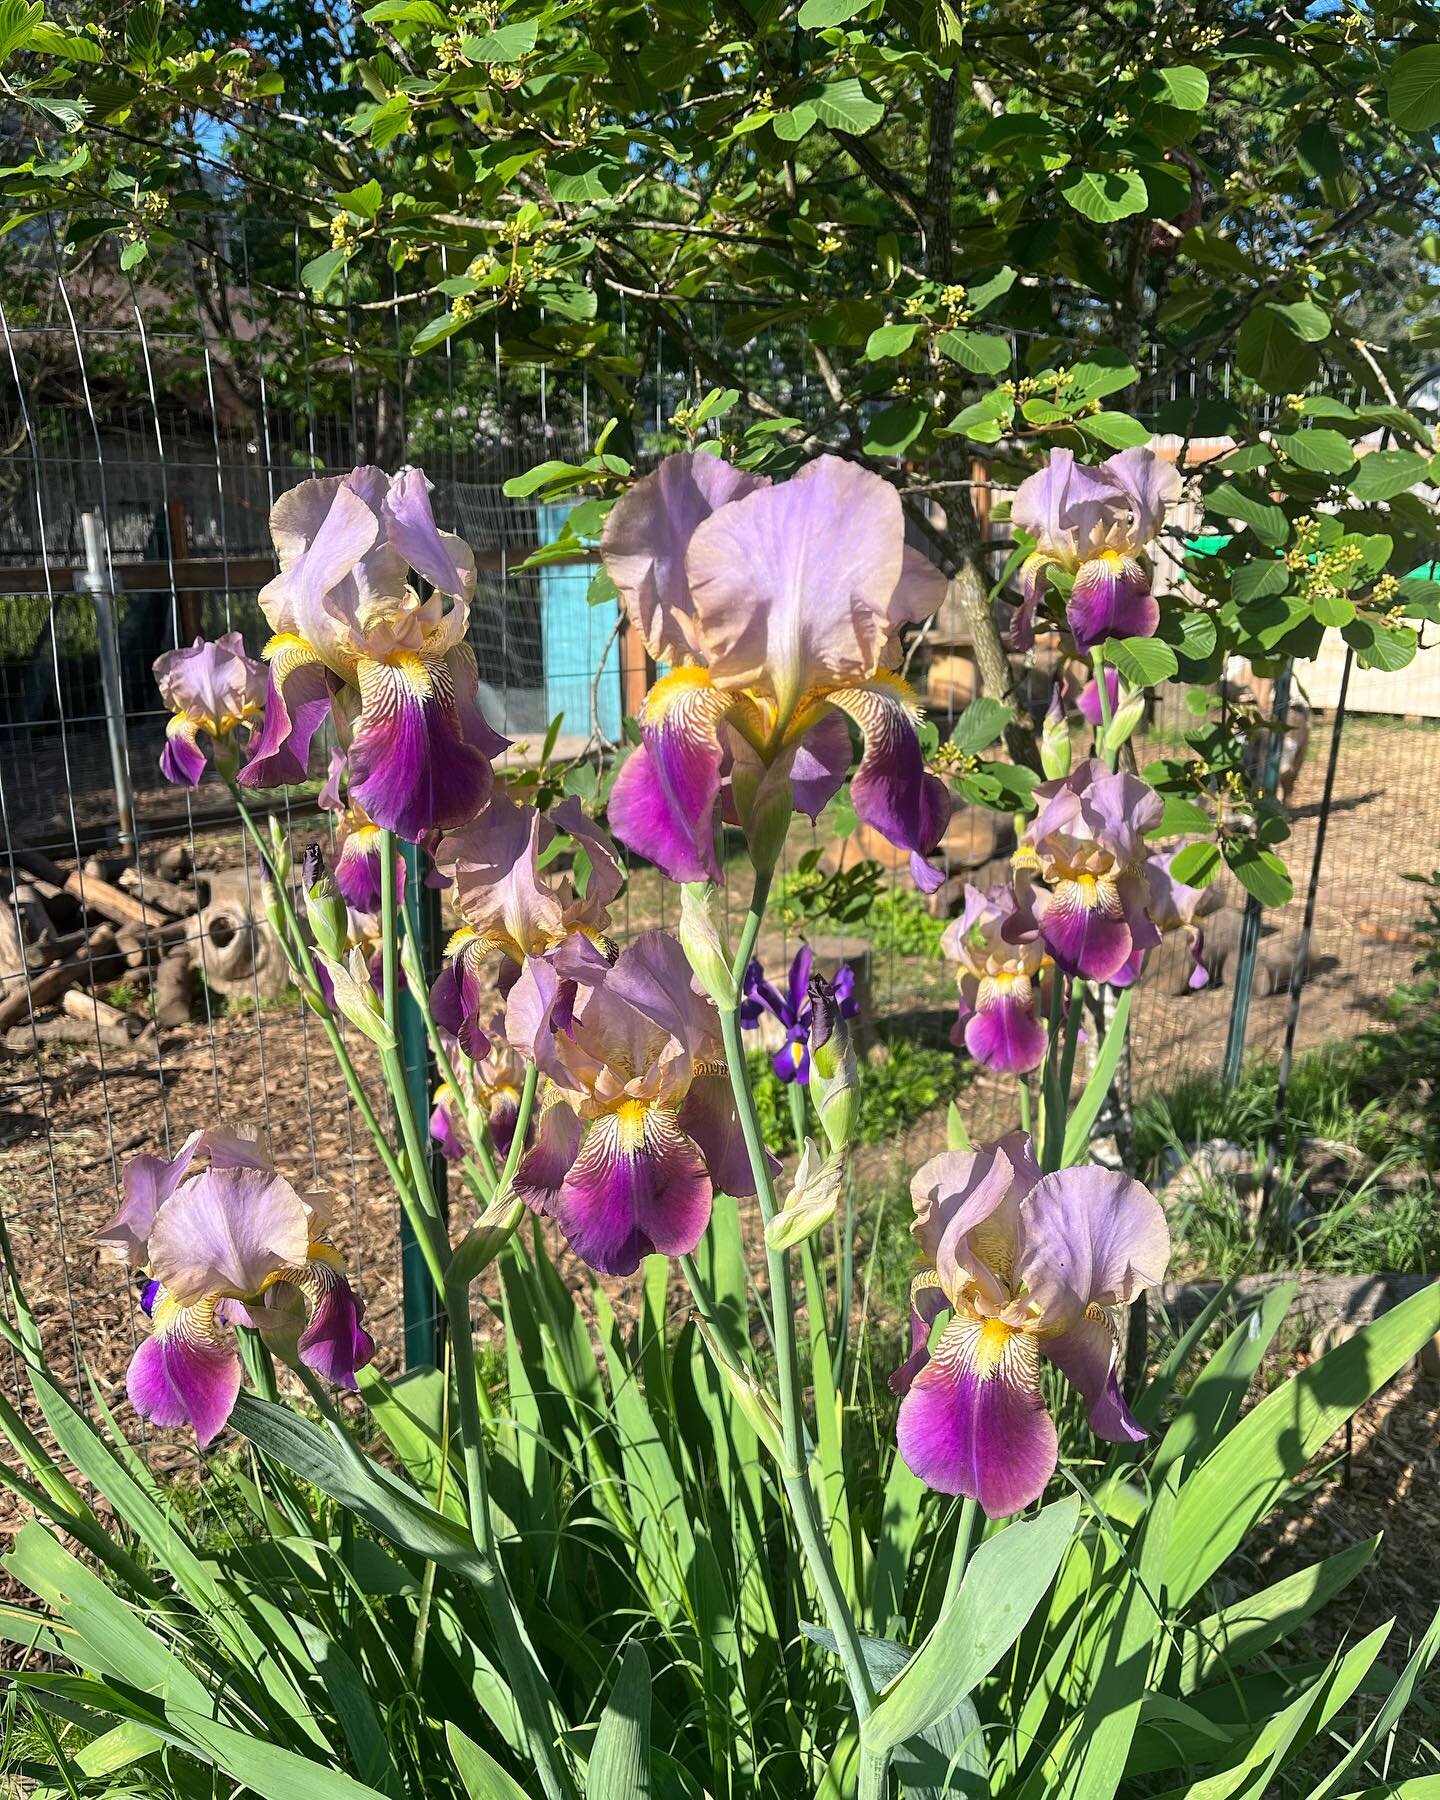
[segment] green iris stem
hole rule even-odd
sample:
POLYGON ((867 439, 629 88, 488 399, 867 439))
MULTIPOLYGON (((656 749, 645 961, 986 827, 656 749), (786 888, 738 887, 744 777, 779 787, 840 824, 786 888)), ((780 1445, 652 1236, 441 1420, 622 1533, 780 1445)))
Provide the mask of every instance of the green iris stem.
MULTIPOLYGON (((513 1683, 525 1728, 528 1748, 547 1800, 568 1800, 574 1789, 556 1754, 543 1675, 525 1641, 512 1594, 503 1577, 491 1519, 468 1287, 447 1281, 450 1250, 448 1234, 431 1181, 428 1146, 415 1115, 399 1051, 391 1047, 380 1055, 414 1180, 414 1210, 409 1215, 429 1271, 444 1302, 454 1365, 471 1537, 485 1567, 485 1579, 478 1584, 502 1663, 513 1683)), ((383 831, 380 840, 381 855, 383 1012, 393 1035, 398 1014, 398 925, 396 901, 397 846, 393 832, 383 831)), ((528 1108, 522 1093, 522 1114, 517 1120, 515 1146, 522 1146, 534 1099, 536 1071, 527 1076, 528 1108)))
POLYGON ((1019 1113, 1021 1130, 1028 1136, 1032 1134, 1032 1100, 1029 1079, 1022 1075, 1018 1078, 1019 1096, 1019 1113))
POLYGON ((1044 1101, 1042 1168, 1048 1170, 1054 1166, 1050 1159, 1052 1146, 1063 1141, 1064 1100, 1059 1090, 1059 1072, 1062 1053, 1062 1030, 1064 1001, 1063 978, 1057 968, 1053 976, 1048 1019, 1048 1044, 1042 1072, 1042 1090, 1044 1101))
POLYGON ((1098 645, 1092 652, 1092 666, 1096 682, 1101 721, 1100 731, 1101 747, 1108 767, 1113 770, 1117 765, 1118 751, 1109 749, 1106 744, 1112 722, 1112 711, 1110 702, 1108 684, 1105 677, 1105 664, 1102 650, 1098 645))
POLYGON ((286 881, 281 879, 272 862, 269 847, 236 788, 230 788, 240 818, 257 851, 277 897, 288 941, 282 945, 293 970, 299 973, 308 991, 321 1002, 315 1011, 345 1082, 352 1101, 370 1134, 388 1176, 403 1201, 410 1185, 366 1092, 335 1019, 323 1002, 319 980, 286 881))
MULTIPOLYGON (((428 1003, 419 1006, 432 1054, 443 1082, 449 1086, 464 1111, 473 1149, 473 1156, 492 1192, 497 1185, 498 1177, 489 1146, 485 1139, 485 1124, 478 1107, 472 1104, 470 1082, 462 1083, 428 1003)), ((415 928, 409 906, 405 910, 405 927, 415 949, 419 952, 419 935, 415 928)))
MULTIPOLYGON (((781 1474, 799 1541, 836 1644, 858 1718, 863 1723, 875 1706, 876 1694, 861 1648, 860 1634, 841 1587, 809 1474, 805 1447, 791 1271, 788 1254, 766 1246, 784 1457, 781 1474)), ((720 1014, 731 1085, 763 1220, 767 1225, 776 1214, 777 1202, 744 1051, 738 1003, 720 1014)), ((743 924, 732 969, 737 995, 757 942, 773 876, 772 869, 757 869, 750 906, 743 924)), ((860 1792, 866 1799, 884 1794, 884 1762, 866 1757, 860 1792)))
POLYGON ((963 1500, 960 1511, 942 1611, 948 1607, 961 1586, 975 1541, 979 1517, 978 1502, 968 1497, 963 1500))

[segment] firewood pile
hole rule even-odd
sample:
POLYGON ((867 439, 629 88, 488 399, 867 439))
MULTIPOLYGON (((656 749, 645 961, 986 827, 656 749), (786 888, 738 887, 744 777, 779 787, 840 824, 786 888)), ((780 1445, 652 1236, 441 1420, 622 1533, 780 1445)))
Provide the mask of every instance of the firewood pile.
POLYGON ((97 857, 68 870, 35 850, 17 849, 0 866, 0 1046, 11 1056, 32 1054, 38 1043, 69 1043, 131 1049, 141 1055, 154 1052, 160 1032, 190 1024, 198 975, 216 993, 272 996, 284 989, 285 969, 278 942, 263 916, 259 894, 243 870, 197 871, 189 845, 174 845, 122 859, 97 857))

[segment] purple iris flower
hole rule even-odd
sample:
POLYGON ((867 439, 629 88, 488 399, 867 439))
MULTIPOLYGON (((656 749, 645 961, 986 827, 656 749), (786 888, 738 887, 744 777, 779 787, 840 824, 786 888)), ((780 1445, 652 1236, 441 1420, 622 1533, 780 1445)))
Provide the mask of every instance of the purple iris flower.
POLYGON ((865 746, 850 787, 859 819, 908 852, 916 882, 933 892, 944 873, 929 861, 950 821, 951 797, 944 781, 927 770, 918 734, 918 698, 896 671, 901 627, 928 619, 944 598, 944 576, 907 544, 899 495, 885 479, 834 456, 821 456, 781 484, 740 470, 713 456, 686 452, 672 456, 631 488, 608 515, 601 553, 649 655, 672 666, 648 693, 640 714, 642 744, 623 766, 609 798, 609 819, 616 836, 678 881, 721 880, 714 833, 720 810, 745 830, 757 858, 771 863, 794 810, 814 818, 842 786, 852 761, 849 721, 859 726, 865 746))
POLYGON ((192 787, 198 785, 206 765, 206 756, 197 739, 204 732, 217 752, 238 728, 254 728, 264 710, 266 683, 264 665, 247 656, 240 632, 230 632, 211 642, 197 637, 192 645, 166 653, 155 661, 154 670, 161 697, 172 713, 161 758, 161 773, 171 783, 192 787))
POLYGON ((462 540, 436 528, 424 472, 411 468, 392 478, 376 467, 359 467, 344 477, 309 479, 279 498, 269 521, 281 571, 261 592, 258 600, 274 633, 264 652, 269 669, 264 722, 239 778, 243 786, 272 787, 304 780, 312 739, 331 714, 348 747, 351 797, 375 824, 415 843, 437 828, 457 827, 475 816, 493 791, 492 759, 507 746, 480 714, 476 662, 465 638, 475 579, 474 555, 462 540), (410 579, 412 571, 431 588, 424 601, 410 579))
POLYGON ((936 1156, 913 1177, 913 1234, 926 1265, 912 1284, 912 1355, 890 1382, 904 1396, 896 1425, 900 1454, 913 1473, 937 1491, 976 1498, 991 1518, 1012 1514, 1041 1496, 1058 1463, 1058 1438, 1038 1381, 1042 1357, 1056 1366, 1087 1402, 1090 1429, 1103 1440, 1125 1443, 1145 1438, 1118 1387, 1115 1310, 1163 1279, 1170 1256, 1169 1232, 1161 1205, 1140 1182, 1098 1166, 1069 1168, 1041 1176, 1029 1136, 1017 1132, 988 1147, 936 1156), (947 1310, 950 1318, 932 1354, 928 1346, 932 1326, 947 1310))
POLYGON ((228 1328, 243 1323, 261 1332, 274 1349, 336 1385, 355 1388, 355 1372, 371 1360, 375 1345, 363 1325, 364 1304, 346 1280, 343 1262, 326 1240, 332 1197, 322 1193, 299 1194, 273 1167, 260 1144, 219 1131, 196 1131, 172 1160, 145 1154, 129 1162, 122 1174, 122 1206, 94 1240, 149 1274, 141 1303, 153 1329, 137 1348, 126 1375, 129 1396, 139 1415, 161 1426, 191 1425, 203 1446, 222 1431, 239 1392, 242 1366, 228 1328))
POLYGON ((1052 450, 1045 466, 1020 485, 1012 505, 1012 522, 1035 540, 1035 548, 1019 570, 1023 600, 1011 627, 1012 646, 1023 651, 1033 645, 1036 612, 1044 593, 1046 570, 1053 566, 1073 576, 1065 617, 1079 649, 1086 650, 1110 637, 1153 636, 1159 622, 1159 607, 1151 592, 1152 572, 1145 550, 1161 531, 1167 510, 1180 497, 1182 482, 1176 468, 1146 448, 1132 448, 1110 457, 1097 467, 1076 462, 1069 449, 1052 450))
MULTIPOLYGON (((809 945, 802 945, 791 963, 783 994, 765 979, 760 960, 752 960, 746 970, 740 1012, 741 1024, 748 1029, 757 1029, 764 1014, 769 1013, 787 1033, 785 1042, 772 1058, 772 1065, 780 1081, 808 1084, 810 1077, 810 1038, 815 1014, 809 991, 813 953, 809 945)), ((854 993, 855 979, 851 966, 842 964, 833 981, 834 994, 843 1018, 857 1018, 860 1008, 854 993)))
POLYGON ((683 1255, 695 1249, 709 1222, 715 1192, 748 1197, 755 1185, 727 1076, 719 1016, 712 1001, 696 990, 685 954, 673 936, 650 930, 588 977, 569 982, 544 958, 530 956, 507 997, 505 1037, 519 1054, 535 1062, 551 1082, 532 1145, 519 1164, 515 1191, 532 1209, 554 1218, 574 1251, 595 1269, 614 1275, 632 1274, 646 1254, 683 1255))

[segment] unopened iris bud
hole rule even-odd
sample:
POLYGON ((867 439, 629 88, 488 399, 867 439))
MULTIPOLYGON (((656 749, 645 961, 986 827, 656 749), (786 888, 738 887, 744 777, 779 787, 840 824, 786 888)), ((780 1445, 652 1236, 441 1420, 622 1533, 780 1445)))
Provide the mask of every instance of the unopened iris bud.
POLYGON ((288 837, 276 815, 270 814, 268 822, 270 845, 270 860, 276 881, 287 882, 293 868, 293 860, 288 837))
POLYGON ((371 980, 369 966, 362 949, 357 946, 349 952, 348 958, 344 960, 321 951, 318 958, 330 979, 335 1008, 381 1050, 394 1050, 396 1038, 384 1019, 382 1005, 371 980))
POLYGON ((349 924, 347 908, 333 877, 326 867, 320 845, 312 843, 303 851, 302 872, 305 910, 316 944, 329 958, 343 957, 346 948, 349 924))
POLYGON ((279 891, 274 883, 267 878, 261 877, 261 896, 263 912, 271 929, 276 935, 282 945, 287 942, 279 891))
POLYGON ((850 1026, 833 983, 821 974, 811 974, 808 992, 812 1016, 810 1043, 812 1066, 812 1090, 816 1096, 821 1122, 833 1151, 844 1150, 853 1140, 858 1126, 860 1094, 858 1068, 850 1026))
POLYGON ((814 1139, 807 1138, 797 1166, 791 1191, 783 1207, 770 1220, 765 1230, 767 1244, 771 1250, 787 1250, 806 1240, 836 1215, 844 1179, 846 1158, 843 1150, 835 1150, 823 1160, 814 1139))
POLYGON ((1145 690, 1137 689, 1127 694, 1113 715, 1110 725, 1104 734, 1103 749, 1112 755, 1128 740, 1143 717, 1145 705, 1145 690))
POLYGON ((682 887, 678 936, 687 958, 704 991, 722 1011, 731 1011, 738 1003, 738 992, 731 967, 731 961, 715 918, 719 892, 712 884, 686 883, 682 887))
POLYGON ((1068 722, 1063 703, 1060 685, 1057 681, 1053 688, 1051 701, 1043 722, 1040 747, 1040 754, 1043 772, 1050 779, 1062 779, 1069 773, 1072 759, 1072 748, 1068 722))

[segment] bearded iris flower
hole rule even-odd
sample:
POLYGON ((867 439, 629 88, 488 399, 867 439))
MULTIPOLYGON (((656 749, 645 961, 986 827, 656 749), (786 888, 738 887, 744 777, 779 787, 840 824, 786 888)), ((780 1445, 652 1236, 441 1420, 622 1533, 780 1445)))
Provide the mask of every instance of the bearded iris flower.
POLYGON ((713 456, 686 452, 670 457, 626 494, 609 514, 602 538, 602 558, 650 655, 671 666, 647 695, 641 714, 642 744, 621 769, 608 805, 615 835, 677 881, 721 880, 714 833, 720 808, 746 831, 757 866, 772 866, 793 809, 814 819, 840 788, 852 762, 848 720, 858 724, 866 745, 850 789, 857 816, 910 854, 916 881, 929 891, 944 875, 924 860, 938 845, 951 815, 950 791, 923 764, 916 697, 896 671, 900 627, 927 619, 944 597, 944 577, 906 543, 899 495, 884 479, 833 456, 822 456, 779 485, 739 470, 713 456))
POLYGON ((416 842, 432 829, 463 824, 483 806, 492 788, 491 758, 506 746, 480 714, 475 657, 464 640, 474 582, 474 556, 461 539, 436 529, 425 475, 415 468, 391 478, 376 467, 360 467, 347 476, 308 480, 279 498, 270 518, 281 571, 258 596, 274 634, 263 652, 270 669, 265 722, 239 779, 248 786, 271 787, 304 780, 312 738, 330 715, 348 748, 351 796, 377 826, 416 842), (412 569, 432 590, 424 601, 409 579, 412 569))
POLYGON ((192 1425, 202 1446, 222 1431, 240 1390, 241 1364, 228 1326, 251 1325, 274 1347, 338 1386, 355 1387, 355 1372, 373 1357, 374 1343, 363 1327, 364 1304, 346 1281, 343 1263, 325 1238, 330 1196, 298 1193, 271 1165, 259 1144, 218 1132, 194 1132, 173 1159, 145 1155, 130 1162, 122 1176, 122 1206, 94 1240, 148 1273, 142 1304, 154 1328, 133 1355, 127 1374, 128 1393, 139 1415, 160 1426, 192 1425))
POLYGON ((1094 981, 1132 980, 1140 957, 1161 940, 1150 914, 1145 834, 1159 826, 1165 808, 1154 789, 1134 775, 1109 770, 1101 760, 1092 757, 1076 766, 1064 779, 1039 784, 1033 792, 1039 810, 1024 833, 1015 857, 1018 909, 1003 934, 1016 943, 1036 928, 1057 965, 1064 973, 1094 981))
POLYGON ((512 1046, 535 1062, 552 1083, 532 1147, 519 1163, 516 1192, 536 1211, 554 1217, 575 1252, 594 1268, 613 1275, 630 1274, 646 1254, 686 1255, 697 1246, 708 1224, 715 1192, 749 1196, 755 1189, 726 1070, 719 1017, 712 1002, 696 990, 685 954, 673 936, 650 930, 588 981, 567 985, 549 962, 531 957, 508 997, 505 1035, 512 1046))
POLYGON ((1046 1015, 1055 968, 1037 929, 1026 928, 1013 890, 1006 883, 983 891, 967 883, 962 911, 948 926, 940 942, 943 953, 957 965, 961 1016, 952 1036, 982 1065, 1002 1073, 1023 1075, 1037 1068, 1044 1058, 1047 1042, 1046 1015), (1006 931, 1019 931, 1018 941, 1011 941, 1006 931))
POLYGON ((1058 1438, 1038 1385, 1041 1359, 1049 1360, 1085 1398, 1091 1430, 1108 1442, 1139 1442, 1145 1437, 1119 1390, 1114 1310, 1163 1279, 1170 1255, 1169 1233, 1161 1206, 1140 1182, 1099 1167, 1070 1168, 1041 1176, 1029 1137, 1016 1133, 971 1153, 944 1153, 925 1164, 912 1181, 913 1233, 926 1265, 912 1286, 912 1355, 890 1384, 904 1395, 896 1427, 900 1452, 909 1468, 933 1489, 976 1499, 991 1518, 1015 1513, 1041 1495, 1058 1463, 1058 1438), (932 1352, 927 1346, 932 1326, 946 1310, 951 1315, 932 1352))
POLYGON ((445 965, 430 992, 433 1017, 474 1059, 485 1056, 488 1041, 478 1019, 487 998, 484 966, 497 951, 510 964, 501 981, 502 993, 529 957, 546 956, 571 977, 605 968, 604 933, 610 921, 608 908, 621 892, 625 877, 609 836, 586 817, 577 799, 569 798, 544 815, 497 792, 483 813, 459 831, 444 834, 435 850, 436 865, 453 880, 452 899, 464 922, 447 944, 445 965), (579 854, 570 868, 549 855, 560 832, 571 838, 579 854))
MULTIPOLYGON (((785 1042, 772 1058, 772 1065, 780 1081, 808 1084, 810 1077, 810 1039, 815 1016, 810 990, 813 951, 803 944, 791 962, 783 994, 765 979, 761 961, 753 959, 746 970, 740 1009, 741 1025, 756 1030, 767 1012, 786 1032, 785 1042)), ((850 965, 841 965, 832 984, 835 1002, 846 1019, 858 1016, 860 1006, 854 995, 855 977, 850 965)))
POLYGON ((1178 470, 1146 448, 1132 448, 1110 457, 1097 467, 1077 463, 1069 449, 1053 449, 1044 468, 1024 480, 1012 501, 1011 520, 1035 540, 1035 548, 1019 571, 1023 599, 1011 628, 1011 645, 1022 650, 1033 646, 1035 614, 1044 591, 1046 571, 1053 566, 1073 577, 1065 617, 1079 649, 1087 650, 1111 637, 1153 636, 1159 622, 1159 607, 1151 592, 1152 570, 1144 551, 1161 531, 1167 510, 1180 496, 1182 485, 1178 470))
POLYGON ((169 783, 197 787, 208 761, 197 739, 201 732, 207 734, 216 753, 229 752, 229 738, 239 727, 250 727, 264 713, 265 668, 246 654, 240 632, 230 632, 211 642, 198 636, 192 645, 163 654, 153 666, 161 697, 173 714, 166 728, 166 743, 160 759, 161 772, 169 783))
MULTIPOLYGON (((485 1056, 463 1067, 470 1077, 475 1097, 488 1115, 488 1132, 495 1149, 502 1157, 509 1153, 517 1123, 524 1069, 523 1060, 503 1041, 504 1015, 487 1021, 488 1051, 485 1056)), ((447 1083, 440 1084, 435 1091, 429 1133, 448 1160, 459 1160, 465 1153, 460 1129, 464 1116, 461 1099, 447 1083)))

